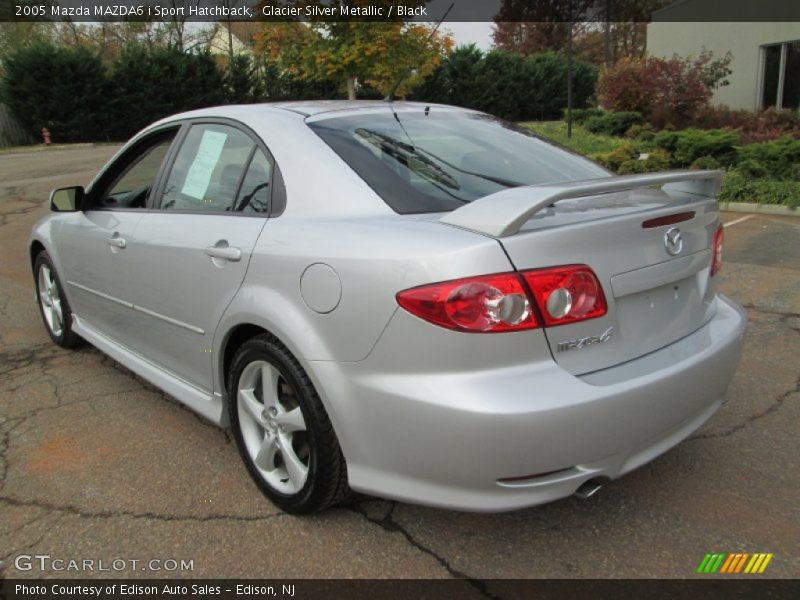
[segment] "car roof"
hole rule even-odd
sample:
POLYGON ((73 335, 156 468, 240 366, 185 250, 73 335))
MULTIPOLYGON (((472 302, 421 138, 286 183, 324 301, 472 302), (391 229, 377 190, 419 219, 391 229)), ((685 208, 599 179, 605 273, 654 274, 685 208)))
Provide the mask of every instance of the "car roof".
POLYGON ((428 107, 439 107, 454 111, 468 111, 468 109, 433 103, 411 102, 402 101, 396 102, 388 102, 384 100, 314 100, 312 101, 290 101, 267 103, 215 106, 193 110, 169 116, 152 125, 157 125, 189 118, 208 117, 230 117, 238 119, 249 120, 270 113, 274 114, 279 113, 286 115, 295 114, 300 120, 336 112, 356 111, 367 111, 393 108, 397 111, 406 110, 419 110, 428 107))
MULTIPOLYGON (((343 111, 394 107, 396 109, 404 109, 423 108, 435 104, 418 102, 375 100, 317 100, 313 101, 292 101, 271 103, 266 105, 299 113, 305 116, 313 116, 325 113, 343 111)), ((445 106, 436 104, 434 106, 445 106)))

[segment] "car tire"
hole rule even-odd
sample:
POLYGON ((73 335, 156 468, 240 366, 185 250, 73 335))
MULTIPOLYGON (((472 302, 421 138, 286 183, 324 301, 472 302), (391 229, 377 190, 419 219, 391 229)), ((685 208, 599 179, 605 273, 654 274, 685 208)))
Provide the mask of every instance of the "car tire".
POLYGON ((284 511, 299 514, 318 512, 343 501, 349 496, 346 463, 330 420, 311 381, 295 357, 270 334, 262 334, 243 343, 234 356, 228 374, 229 401, 228 406, 231 425, 238 449, 250 474, 263 493, 284 511))
POLYGON ((42 250, 36 257, 34 264, 34 275, 36 290, 37 302, 44 325, 52 341, 63 348, 71 348, 80 344, 82 340, 72 329, 72 312, 57 273, 47 252, 42 250))

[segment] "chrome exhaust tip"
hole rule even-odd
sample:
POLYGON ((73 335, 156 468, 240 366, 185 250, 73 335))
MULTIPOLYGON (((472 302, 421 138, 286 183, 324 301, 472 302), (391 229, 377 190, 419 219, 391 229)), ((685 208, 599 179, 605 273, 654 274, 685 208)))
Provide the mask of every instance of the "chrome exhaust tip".
POLYGON ((583 483, 576 491, 574 495, 584 500, 589 498, 596 494, 603 486, 603 484, 595 480, 590 480, 583 483))

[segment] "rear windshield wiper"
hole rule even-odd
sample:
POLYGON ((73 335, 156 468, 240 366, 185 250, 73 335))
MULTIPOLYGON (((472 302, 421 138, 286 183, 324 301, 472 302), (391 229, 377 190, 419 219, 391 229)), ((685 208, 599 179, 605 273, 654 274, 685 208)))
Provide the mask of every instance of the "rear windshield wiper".
POLYGON ((462 173, 484 179, 491 182, 510 188, 528 185, 524 183, 506 179, 494 176, 462 169, 458 167, 422 148, 416 146, 416 151, 426 154, 432 157, 440 162, 457 171, 462 173))
POLYGON ((385 134, 364 128, 355 129, 356 135, 376 146, 388 155, 402 163, 410 170, 434 182, 455 190, 459 190, 460 186, 457 180, 450 175, 442 168, 412 145, 405 143, 385 134))

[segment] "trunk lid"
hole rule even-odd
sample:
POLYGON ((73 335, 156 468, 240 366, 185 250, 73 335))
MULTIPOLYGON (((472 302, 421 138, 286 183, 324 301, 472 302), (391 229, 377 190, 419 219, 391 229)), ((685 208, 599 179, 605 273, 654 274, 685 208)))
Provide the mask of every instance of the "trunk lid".
POLYGON ((586 264, 595 272, 604 290, 609 311, 603 317, 547 328, 545 332, 555 360, 567 370, 577 375, 610 367, 642 356, 677 341, 698 329, 713 316, 715 294, 710 281, 711 245, 718 222, 718 207, 715 198, 679 191, 666 192, 653 188, 640 188, 563 201, 543 210, 528 220, 512 235, 498 238, 516 269, 523 270, 571 264, 586 264), (685 212, 682 222, 644 227, 644 221, 685 212), (680 232, 681 245, 664 240, 668 231, 675 235, 675 228, 680 232))

